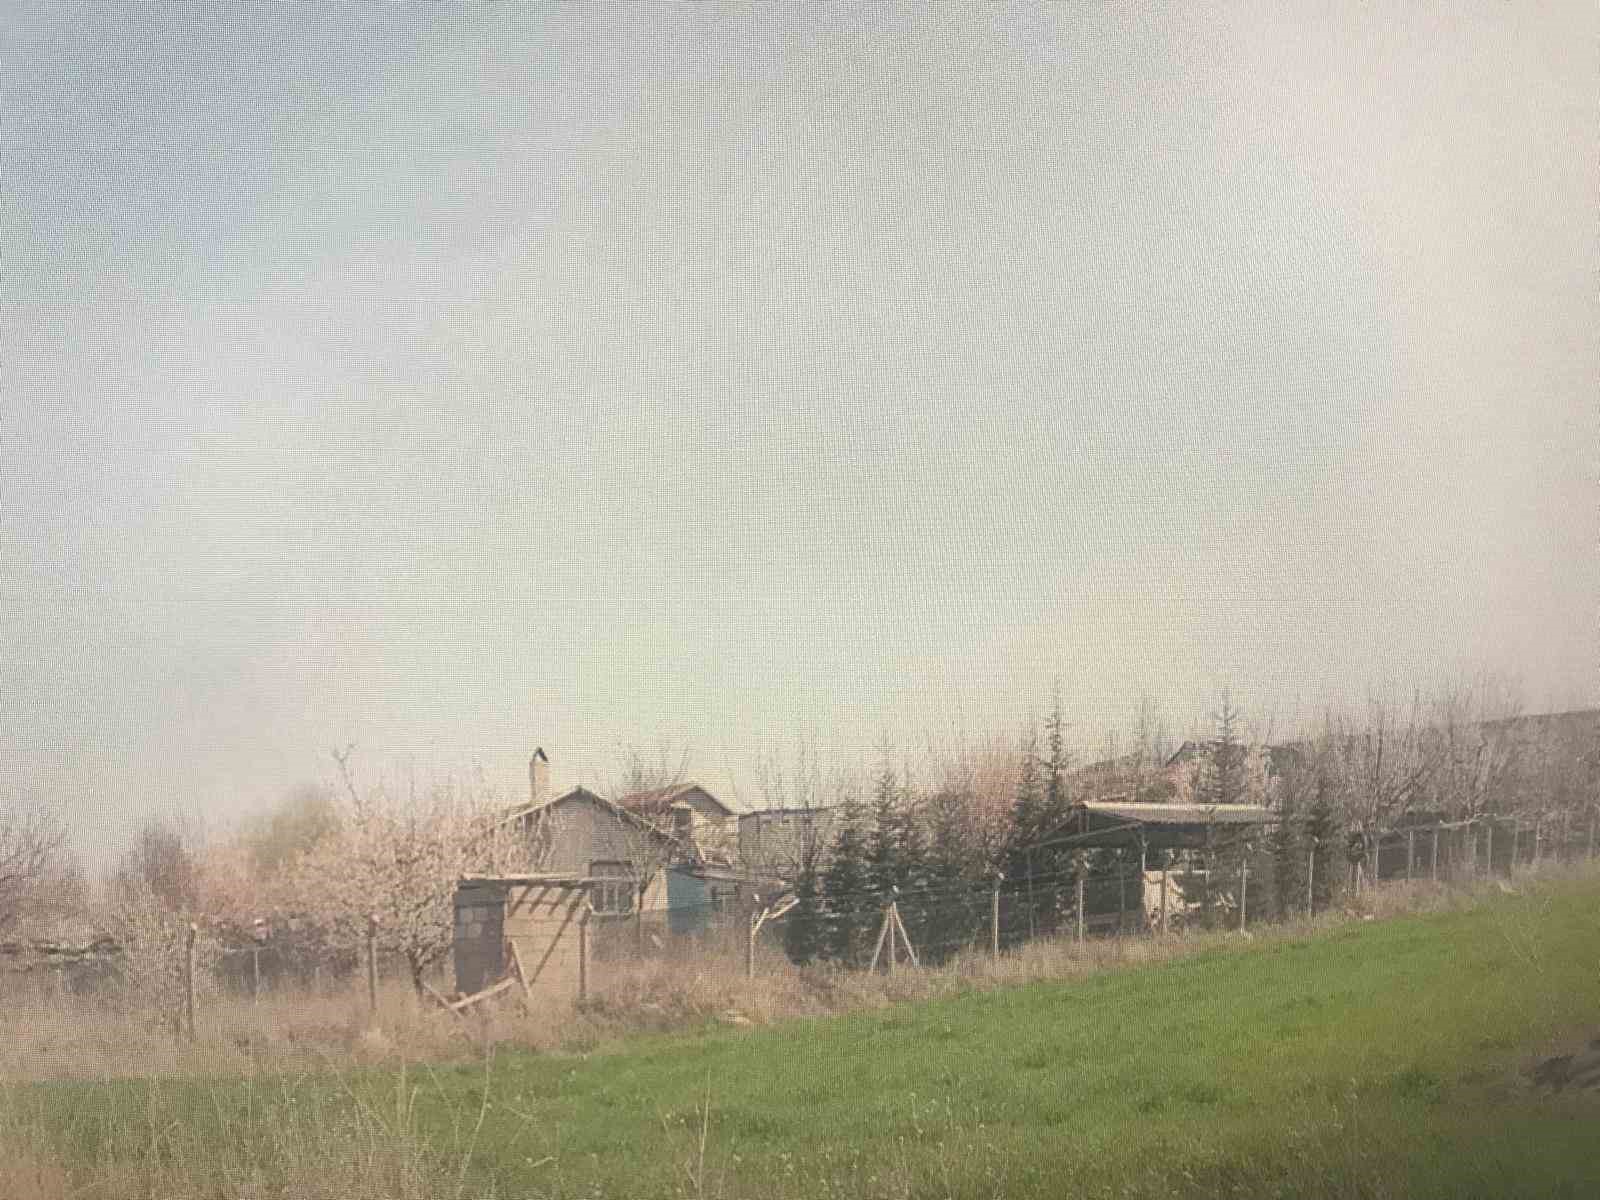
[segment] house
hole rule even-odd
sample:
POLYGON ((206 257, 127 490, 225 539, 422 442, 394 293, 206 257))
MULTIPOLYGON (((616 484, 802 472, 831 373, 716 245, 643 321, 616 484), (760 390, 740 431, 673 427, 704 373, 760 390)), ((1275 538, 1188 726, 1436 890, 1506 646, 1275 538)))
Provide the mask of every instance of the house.
POLYGON ((615 803, 580 785, 549 799, 549 759, 540 747, 529 760, 529 800, 503 816, 493 862, 497 871, 528 871, 547 876, 587 880, 596 917, 665 915, 670 933, 689 933, 705 927, 714 912, 740 901, 750 889, 735 867, 738 816, 706 789, 694 783, 632 794, 615 803))
POLYGON ((689 845, 695 857, 703 862, 732 867, 738 852, 738 813, 697 783, 688 782, 629 794, 617 800, 618 806, 649 821, 656 827, 670 830, 677 838, 689 845))
POLYGON ((769 890, 792 884, 808 865, 817 872, 823 869, 844 811, 843 805, 823 807, 771 808, 743 814, 738 817, 737 860, 739 870, 747 877, 764 882, 769 890))

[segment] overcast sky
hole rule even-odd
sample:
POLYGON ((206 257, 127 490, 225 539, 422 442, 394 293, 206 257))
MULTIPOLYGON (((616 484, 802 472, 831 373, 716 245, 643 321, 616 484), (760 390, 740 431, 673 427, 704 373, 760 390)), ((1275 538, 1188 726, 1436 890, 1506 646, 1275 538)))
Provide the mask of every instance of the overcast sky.
POLYGON ((7 0, 0 16, 0 799, 44 795, 70 805, 91 855, 116 844, 143 813, 172 808, 223 822, 325 772, 328 747, 355 741, 376 771, 415 756, 432 771, 480 766, 513 795, 533 744, 548 748, 556 784, 602 781, 620 745, 687 747, 696 772, 750 801, 755 757, 806 736, 840 759, 954 730, 1013 732, 1059 679, 1078 743, 1093 747, 1150 692, 1181 734, 1227 685, 1252 715, 1284 727, 1319 704, 1478 666, 1517 674, 1532 709, 1595 701, 1600 673, 1600 238, 1593 4, 1103 6, 683 5, 228 3, 200 6, 7 0))

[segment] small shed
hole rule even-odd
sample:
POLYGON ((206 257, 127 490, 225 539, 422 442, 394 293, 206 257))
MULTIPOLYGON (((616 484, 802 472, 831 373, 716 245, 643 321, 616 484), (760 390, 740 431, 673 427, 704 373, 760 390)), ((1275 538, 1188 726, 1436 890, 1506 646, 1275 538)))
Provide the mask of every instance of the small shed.
POLYGON ((455 892, 453 946, 457 993, 472 996, 507 980, 520 981, 529 991, 535 987, 582 998, 587 988, 588 923, 593 912, 591 896, 598 879, 573 875, 518 875, 462 878, 455 892))

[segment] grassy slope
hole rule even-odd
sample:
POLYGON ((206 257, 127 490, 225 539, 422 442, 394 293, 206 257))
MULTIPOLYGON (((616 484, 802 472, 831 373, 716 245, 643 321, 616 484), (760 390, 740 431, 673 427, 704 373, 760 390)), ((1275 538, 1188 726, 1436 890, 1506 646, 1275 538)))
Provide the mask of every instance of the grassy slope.
POLYGON ((271 1164, 290 1124, 387 1131, 410 1124, 447 1157, 473 1156, 466 1178, 507 1195, 695 1195, 763 1196, 880 1195, 995 1196, 1592 1196, 1600 1193, 1600 1100, 1530 1095, 1516 1083, 1516 1069, 1555 1036, 1600 1032, 1600 885, 1589 879, 1443 916, 1350 926, 1311 941, 1269 941, 1064 985, 1044 984, 763 1031, 716 1030, 694 1037, 654 1037, 580 1060, 500 1054, 491 1066, 413 1072, 402 1087, 392 1071, 288 1081, 39 1086, 18 1094, 74 1162, 97 1162, 155 1152, 198 1160, 225 1142, 231 1158, 271 1164), (711 1115, 701 1169, 701 1106, 709 1090, 711 1115))

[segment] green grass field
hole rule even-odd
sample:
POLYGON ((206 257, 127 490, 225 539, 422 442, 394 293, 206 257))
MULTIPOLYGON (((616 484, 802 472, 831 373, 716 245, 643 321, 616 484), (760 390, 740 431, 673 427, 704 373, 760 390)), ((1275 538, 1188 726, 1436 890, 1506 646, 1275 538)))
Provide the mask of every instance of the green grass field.
POLYGON ((479 1065, 183 1081, 26 1085, 9 1091, 7 1127, 93 1194, 338 1195, 354 1179, 368 1196, 1091 1197, 1592 1197, 1600 1194, 1600 1095, 1536 1094, 1521 1079, 1531 1059, 1600 1035, 1600 881, 1557 881, 1455 913, 1348 925, 1303 941, 1269 936, 1153 966, 767 1029, 646 1037, 580 1058, 501 1053, 479 1065), (119 1178, 146 1190, 117 1193, 119 1178))

